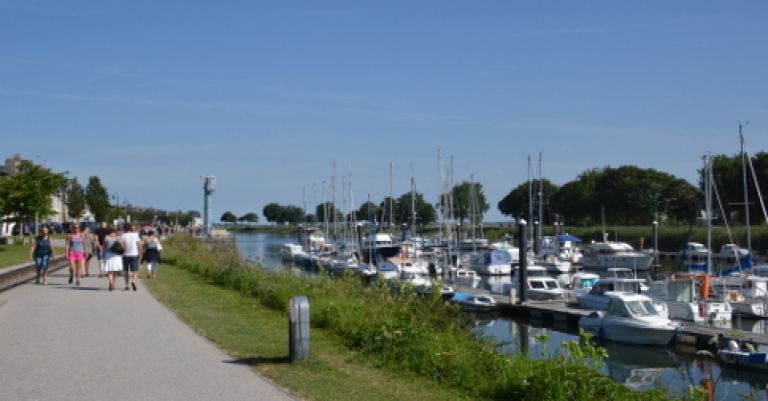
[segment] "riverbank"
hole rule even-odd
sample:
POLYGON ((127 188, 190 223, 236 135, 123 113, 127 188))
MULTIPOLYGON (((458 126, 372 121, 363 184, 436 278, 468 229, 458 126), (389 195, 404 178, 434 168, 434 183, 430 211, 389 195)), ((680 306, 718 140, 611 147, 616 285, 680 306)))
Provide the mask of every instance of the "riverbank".
MULTIPOLYGON (((337 281, 326 277, 300 278, 285 274, 243 268, 230 252, 210 252, 195 239, 177 237, 166 242, 166 257, 182 269, 164 267, 182 272, 202 287, 168 304, 186 305, 187 312, 177 312, 180 316, 231 353, 251 360, 254 368, 307 398, 335 400, 340 399, 339 388, 362 394, 373 391, 384 399, 546 399, 550 400, 593 399, 631 399, 654 400, 666 399, 661 390, 650 393, 634 392, 589 368, 589 356, 601 353, 584 342, 563 346, 566 351, 548 361, 501 355, 495 345, 472 334, 456 309, 445 305, 439 299, 420 299, 408 292, 395 296, 382 287, 363 287, 353 278, 337 281), (287 347, 286 306, 291 295, 305 294, 310 298, 313 343, 312 357, 308 363, 286 364, 287 347), (349 372, 368 371, 376 377, 396 384, 366 389, 370 384, 349 372), (228 311, 236 306, 215 301, 225 294, 237 294, 234 303, 243 305, 243 312, 230 317, 228 311), (392 395, 391 391, 401 392, 413 385, 418 389, 440 388, 441 392, 427 391, 435 396, 426 398, 416 393, 392 395), (248 341, 260 343, 271 338, 271 350, 256 350, 248 341), (314 388, 327 381, 334 384, 326 394, 314 394, 314 388), (275 320, 267 332, 254 332, 251 326, 267 327, 259 319, 275 320), (205 294, 216 292, 209 299, 205 294), (311 369, 319 364, 323 369, 311 369)), ((173 283, 163 275, 159 280, 146 282, 152 287, 170 284, 173 288, 166 292, 174 294, 191 283, 173 283)), ((167 303, 166 297, 158 294, 158 298, 167 303)))

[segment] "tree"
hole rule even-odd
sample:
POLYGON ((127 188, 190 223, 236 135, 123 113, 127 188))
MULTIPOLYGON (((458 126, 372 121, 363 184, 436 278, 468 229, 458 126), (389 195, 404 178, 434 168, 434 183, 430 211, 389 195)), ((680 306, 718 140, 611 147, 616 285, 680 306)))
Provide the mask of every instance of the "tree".
POLYGON ((73 178, 69 180, 68 190, 66 194, 66 203, 69 217, 73 219, 78 219, 86 209, 86 204, 85 191, 76 178, 73 178))
POLYGON ((420 224, 425 225, 436 221, 437 213, 433 205, 424 200, 423 194, 416 192, 407 192, 397 199, 394 206, 397 211, 396 215, 402 219, 396 221, 402 224, 412 225, 412 221, 415 217, 416 224, 420 224))
POLYGON ((232 212, 228 211, 227 211, 221 216, 220 221, 227 223, 236 223, 237 219, 237 218, 232 212))
MULTIPOLYGON (((382 209, 374 203, 370 201, 365 201, 359 208, 356 212, 356 217, 358 221, 367 221, 371 223, 377 220, 377 216, 378 216, 382 209)), ((383 221, 387 216, 381 216, 379 221, 383 221)))
POLYGON ((293 205, 288 205, 283 208, 283 212, 280 221, 282 223, 288 223, 294 225, 302 223, 305 217, 304 209, 293 205))
POLYGON ((96 220, 102 222, 107 221, 107 217, 110 209, 108 191, 102 184, 100 178, 97 176, 90 176, 85 191, 85 199, 89 209, 94 215, 96 220))
MULTIPOLYGON (((450 195, 452 198, 452 208, 450 217, 457 219, 461 222, 469 218, 473 221, 477 223, 482 221, 484 213, 489 209, 489 205, 486 200, 481 183, 464 181, 451 189, 450 195)), ((443 195, 441 199, 444 204, 446 202, 447 196, 443 195)), ((441 207, 443 211, 447 210, 447 205, 442 204, 441 207)))
POLYGON ((249 212, 238 218, 237 220, 241 222, 257 223, 259 219, 259 217, 256 213, 252 212, 249 212))
POLYGON ((546 217, 557 213, 556 203, 555 199, 560 189, 546 178, 540 180, 526 181, 517 186, 498 202, 497 206, 501 213, 505 215, 532 220, 532 216, 529 216, 530 201, 531 193, 533 190, 534 202, 534 216, 538 214, 538 209, 536 193, 539 192, 537 188, 538 184, 541 183, 542 202, 544 202, 544 222, 554 220, 546 217))
POLYGON ((332 202, 323 202, 325 203, 318 204, 316 208, 316 216, 318 217, 318 221, 323 222, 339 222, 343 221, 343 215, 335 206, 332 202))
POLYGON ((15 216, 19 226, 25 221, 32 220, 36 217, 47 217, 53 213, 51 197, 63 187, 66 181, 63 173, 53 173, 51 170, 35 164, 28 160, 21 160, 17 172, 4 179, 0 180, 0 199, 3 199, 0 211, 0 215, 9 216, 15 216))
POLYGON ((276 203, 270 203, 265 205, 263 209, 262 213, 265 219, 269 222, 277 222, 281 217, 285 209, 280 205, 276 203))

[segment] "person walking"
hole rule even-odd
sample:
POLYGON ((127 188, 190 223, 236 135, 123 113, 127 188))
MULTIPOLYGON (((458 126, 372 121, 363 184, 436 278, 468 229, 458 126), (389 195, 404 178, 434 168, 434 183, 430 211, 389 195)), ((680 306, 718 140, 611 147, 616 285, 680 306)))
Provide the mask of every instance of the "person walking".
POLYGON ((75 281, 75 285, 80 286, 80 279, 84 268, 85 252, 84 237, 80 231, 80 227, 76 224, 72 224, 72 229, 73 233, 68 234, 65 244, 65 253, 69 262, 70 273, 69 278, 69 284, 73 284, 73 277, 75 281))
POLYGON ((89 224, 82 223, 81 226, 81 231, 84 239, 85 259, 83 263, 84 267, 84 276, 89 278, 89 271, 90 263, 94 253, 94 249, 98 249, 97 246, 93 246, 96 242, 95 236, 91 232, 89 224))
POLYGON ((105 238, 100 251, 104 261, 104 270, 107 276, 109 285, 108 286, 109 291, 114 291, 116 284, 116 279, 117 275, 124 270, 123 263, 122 252, 126 249, 122 239, 118 237, 116 231, 111 228, 106 230, 105 238))
POLYGON ((107 235, 109 230, 107 226, 106 222, 101 222, 99 227, 95 231, 95 236, 98 243, 96 247, 97 252, 97 257, 99 265, 99 277, 102 277, 105 273, 104 267, 105 261, 103 250, 105 238, 107 235))
POLYGON ((150 231, 143 242, 143 254, 142 258, 147 268, 147 279, 156 277, 156 273, 160 262, 160 252, 162 249, 161 243, 154 231, 150 231))
POLYGON ((48 269, 50 261, 55 257, 55 250, 49 235, 49 229, 46 227, 42 227, 41 232, 36 238, 30 250, 30 260, 34 260, 36 268, 36 277, 35 284, 48 284, 48 269))
POLYGON ((139 237, 130 223, 126 223, 123 227, 124 233, 119 237, 122 239, 125 246, 125 252, 123 255, 123 264, 125 283, 125 290, 129 290, 129 277, 130 279, 130 285, 134 292, 138 289, 136 284, 139 268, 139 259, 141 248, 141 242, 139 237))

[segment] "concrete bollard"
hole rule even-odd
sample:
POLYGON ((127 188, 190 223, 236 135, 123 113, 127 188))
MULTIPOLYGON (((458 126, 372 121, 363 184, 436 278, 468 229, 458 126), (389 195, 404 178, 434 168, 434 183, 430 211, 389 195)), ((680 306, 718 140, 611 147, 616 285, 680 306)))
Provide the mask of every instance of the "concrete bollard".
POLYGON ((308 359, 310 351, 310 315, 309 302, 307 296, 295 296, 291 298, 289 308, 289 358, 291 362, 308 359))

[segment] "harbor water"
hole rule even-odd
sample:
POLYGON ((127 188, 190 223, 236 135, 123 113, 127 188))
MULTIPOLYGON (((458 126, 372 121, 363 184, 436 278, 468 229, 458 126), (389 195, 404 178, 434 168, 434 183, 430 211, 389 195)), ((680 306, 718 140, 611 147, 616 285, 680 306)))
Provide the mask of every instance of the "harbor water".
MULTIPOLYGON (((670 347, 657 347, 626 345, 608 342, 600 344, 608 350, 609 357, 605 360, 601 371, 616 381, 636 390, 645 390, 653 388, 662 388, 677 394, 684 394, 689 386, 699 386, 710 382, 714 392, 714 400, 728 401, 747 400, 768 400, 768 373, 736 369, 720 365, 710 358, 693 354, 677 353, 670 347)), ((548 358, 562 351, 560 344, 566 341, 578 340, 578 334, 574 328, 548 326, 534 320, 519 320, 501 316, 483 314, 471 316, 476 332, 500 342, 502 352, 513 354, 524 353, 533 358, 548 358)), ((247 259, 257 261, 267 268, 277 271, 292 268, 281 263, 280 248, 285 243, 297 241, 294 234, 240 233, 234 235, 241 255, 247 259)), ((765 321, 737 321, 745 330, 756 332, 766 332, 765 321)), ((478 283, 457 283, 458 287, 474 285, 484 289, 499 283, 493 283, 506 278, 485 277, 478 283)), ((658 268, 672 272, 677 265, 670 263, 658 268)), ((658 276, 658 271, 652 275, 658 276)))

